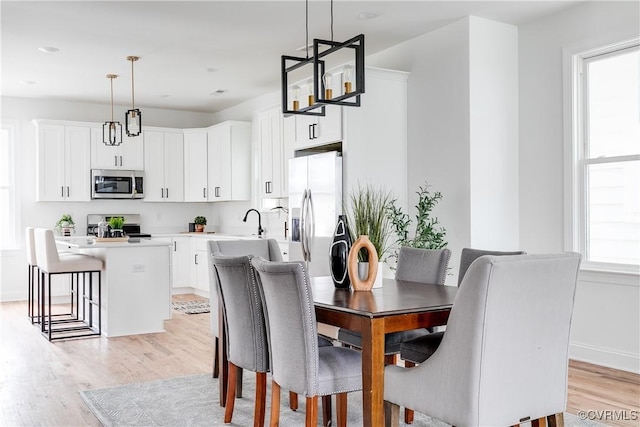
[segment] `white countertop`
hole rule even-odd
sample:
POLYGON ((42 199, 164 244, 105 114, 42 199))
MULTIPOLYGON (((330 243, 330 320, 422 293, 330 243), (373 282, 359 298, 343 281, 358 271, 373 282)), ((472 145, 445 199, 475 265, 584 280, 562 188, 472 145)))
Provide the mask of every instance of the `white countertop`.
POLYGON ((158 240, 131 238, 125 242, 120 241, 116 242, 102 242, 104 241, 96 242, 91 236, 69 237, 58 237, 55 238, 57 244, 67 246, 71 248, 81 249, 98 248, 135 248, 148 247, 169 246, 170 242, 165 242, 158 240))
POLYGON ((284 244, 289 243, 287 239, 281 236, 270 236, 270 235, 259 237, 256 235, 238 235, 213 232, 181 232, 179 233, 160 233, 152 234, 152 238, 175 237, 191 237, 218 240, 233 240, 238 239, 242 240, 259 239, 275 239, 279 243, 284 244))

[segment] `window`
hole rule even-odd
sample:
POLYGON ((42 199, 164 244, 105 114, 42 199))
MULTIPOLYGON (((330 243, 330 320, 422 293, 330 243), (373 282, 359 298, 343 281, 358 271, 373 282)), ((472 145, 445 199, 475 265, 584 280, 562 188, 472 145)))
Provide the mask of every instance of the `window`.
POLYGON ((15 159, 15 148, 16 132, 17 126, 12 123, 3 122, 0 126, 0 229, 0 250, 12 249, 16 249, 18 245, 16 239, 16 221, 17 217, 16 200, 15 175, 14 171, 15 159))
POLYGON ((640 264, 640 61, 638 41, 596 50, 576 55, 574 59, 574 78, 573 169, 573 249, 582 253, 585 267, 615 271, 637 271, 640 264))

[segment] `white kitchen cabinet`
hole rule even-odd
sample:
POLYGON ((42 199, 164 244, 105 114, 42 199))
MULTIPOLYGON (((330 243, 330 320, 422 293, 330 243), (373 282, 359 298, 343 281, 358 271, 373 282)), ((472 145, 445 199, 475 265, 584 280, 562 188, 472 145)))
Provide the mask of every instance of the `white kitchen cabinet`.
POLYGON ((289 261, 289 243, 287 242, 278 241, 278 245, 282 253, 283 261, 289 261))
POLYGON ((208 128, 208 149, 207 153, 208 171, 208 201, 250 200, 251 168, 251 124, 247 122, 228 121, 208 128))
POLYGON ((258 113, 257 122, 259 128, 258 133, 260 152, 260 184, 259 193, 261 198, 277 198, 286 197, 287 191, 285 184, 287 171, 284 155, 283 119, 280 107, 278 106, 258 113))
POLYGON ((183 140, 183 134, 181 130, 170 131, 160 130, 143 130, 145 148, 145 202, 184 202, 184 178, 183 173, 184 169, 183 162, 184 153, 183 140))
POLYGON ((144 141, 143 134, 136 137, 128 137, 123 129, 122 143, 117 146, 108 146, 103 143, 103 131, 101 126, 91 128, 91 169, 111 169, 134 170, 144 170, 144 141))
POLYGON ((91 133, 89 124, 83 125, 74 125, 62 122, 55 122, 35 121, 37 132, 37 201, 90 201, 90 157, 91 133))
POLYGON ((192 287, 191 272, 191 245, 190 237, 154 237, 153 240, 165 241, 171 244, 171 279, 172 289, 192 287))
POLYGON ((207 245, 208 239, 202 238, 192 238, 192 244, 191 246, 192 250, 195 248, 195 251, 192 251, 193 256, 193 262, 195 266, 195 290, 197 294, 209 296, 210 285, 209 284, 209 275, 207 253, 207 245))
POLYGON ((184 131, 184 202, 205 202, 209 201, 208 194, 208 139, 207 130, 203 129, 192 129, 184 131))

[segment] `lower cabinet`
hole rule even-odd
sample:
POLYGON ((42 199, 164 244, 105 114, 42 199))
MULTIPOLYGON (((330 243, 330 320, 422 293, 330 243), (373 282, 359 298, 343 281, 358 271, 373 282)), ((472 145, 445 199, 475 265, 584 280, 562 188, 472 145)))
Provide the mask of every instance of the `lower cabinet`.
POLYGON ((194 271, 195 271, 194 283, 195 293, 204 296, 209 296, 209 273, 207 259, 207 245, 208 239, 198 238, 193 238, 191 247, 194 249, 193 254, 194 271))
POLYGON ((191 239, 188 237, 154 237, 153 240, 165 241, 171 243, 171 281, 172 289, 192 287, 191 270, 190 265, 191 259, 191 239))

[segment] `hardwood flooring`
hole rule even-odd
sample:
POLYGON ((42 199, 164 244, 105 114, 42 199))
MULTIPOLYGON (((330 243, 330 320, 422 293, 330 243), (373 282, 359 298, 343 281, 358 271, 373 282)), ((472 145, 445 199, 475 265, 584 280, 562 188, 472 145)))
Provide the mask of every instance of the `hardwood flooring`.
MULTIPOLYGON (((26 302, 0 303, 0 426, 101 426, 77 393, 81 390, 195 374, 211 372, 213 353, 213 339, 210 333, 210 314, 186 315, 174 311, 172 320, 165 322, 166 333, 113 338, 90 338, 49 343, 28 320, 26 302)), ((627 418, 640 413, 640 376, 633 374, 580 362, 570 361, 568 412, 576 414, 579 410, 604 411, 627 411, 627 418)), ((620 421, 600 421, 605 424, 624 426, 639 426, 640 421, 628 419, 620 421)), ((204 299, 195 295, 175 295, 174 302, 204 299)))

